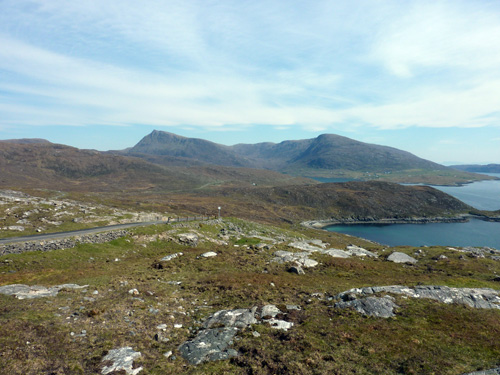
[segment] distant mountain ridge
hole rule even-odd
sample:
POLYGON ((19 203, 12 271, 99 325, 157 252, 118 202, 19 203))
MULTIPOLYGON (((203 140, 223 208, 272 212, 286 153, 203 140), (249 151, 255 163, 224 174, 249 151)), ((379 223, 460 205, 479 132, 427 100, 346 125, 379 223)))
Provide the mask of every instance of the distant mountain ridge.
POLYGON ((187 158, 215 165, 239 167, 250 167, 250 163, 233 152, 230 147, 218 144, 201 139, 183 137, 172 133, 156 130, 143 138, 139 143, 127 151, 128 154, 141 154, 163 156, 169 156, 187 158))
POLYGON ((454 165, 450 166, 450 167, 455 169, 470 172, 485 173, 500 173, 500 164, 490 164, 484 165, 473 164, 469 165, 454 165))
POLYGON ((45 139, 35 138, 24 138, 20 139, 14 139, 0 140, 0 142, 10 143, 19 144, 51 144, 51 142, 45 139))
POLYGON ((448 170, 449 168, 418 157, 408 152, 391 147, 365 143, 341 136, 332 134, 324 134, 312 139, 298 140, 288 140, 277 144, 268 142, 253 144, 239 144, 232 146, 226 146, 201 139, 182 137, 171 133, 155 130, 144 138, 135 146, 129 149, 126 153, 134 155, 157 155, 187 158, 194 161, 226 166, 260 168, 274 170, 293 174, 298 171, 302 171, 306 174, 313 175, 315 171, 339 170, 358 172, 387 172, 416 169, 439 170, 448 170))

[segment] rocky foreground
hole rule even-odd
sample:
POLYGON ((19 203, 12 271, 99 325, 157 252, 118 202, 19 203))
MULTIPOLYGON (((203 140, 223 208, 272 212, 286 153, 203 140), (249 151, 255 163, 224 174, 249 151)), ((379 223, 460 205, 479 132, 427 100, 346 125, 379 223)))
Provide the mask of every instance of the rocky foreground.
POLYGON ((134 229, 109 238, 110 242, 80 242, 71 247, 42 251, 28 249, 0 256, 0 364, 10 374, 68 373, 95 374, 234 373, 239 374, 314 374, 318 373, 357 374, 381 373, 496 374, 500 363, 500 346, 497 339, 500 328, 500 251, 489 248, 388 248, 337 234, 317 231, 282 229, 239 220, 179 223, 134 229))

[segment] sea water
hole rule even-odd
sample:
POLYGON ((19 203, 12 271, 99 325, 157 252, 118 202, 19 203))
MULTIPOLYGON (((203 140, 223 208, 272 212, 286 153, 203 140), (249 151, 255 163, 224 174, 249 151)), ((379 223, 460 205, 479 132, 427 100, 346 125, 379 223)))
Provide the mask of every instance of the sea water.
MULTIPOLYGON (((324 229, 364 238, 390 246, 406 245, 415 246, 430 246, 434 245, 451 246, 463 246, 492 247, 500 250, 500 222, 488 222, 474 219, 464 223, 443 223, 378 225, 374 224, 336 225, 324 229)), ((478 209, 485 210, 500 210, 500 180, 493 180, 489 181, 480 181, 458 187, 438 186, 434 187, 453 196, 478 209)), ((499 178, 500 174, 488 174, 499 178)))

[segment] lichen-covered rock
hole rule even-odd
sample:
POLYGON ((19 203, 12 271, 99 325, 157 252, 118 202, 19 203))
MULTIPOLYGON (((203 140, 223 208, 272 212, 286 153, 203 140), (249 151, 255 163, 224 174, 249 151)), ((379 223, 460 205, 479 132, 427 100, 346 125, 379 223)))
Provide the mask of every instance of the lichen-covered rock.
POLYGON ((252 309, 221 310, 217 312, 211 316, 206 320, 204 324, 204 328, 211 328, 215 326, 234 327, 239 328, 243 328, 256 323, 255 314, 257 307, 253 307, 252 309))
POLYGON ((221 310, 209 317, 205 322, 203 326, 205 329, 199 332, 195 338, 182 344, 179 349, 183 357, 191 364, 196 365, 206 361, 212 361, 225 359, 236 356, 237 352, 233 349, 228 349, 239 328, 243 328, 256 323, 255 314, 257 307, 250 309, 221 310))
POLYGON ((394 309, 398 307, 395 303, 393 298, 389 296, 385 296, 383 297, 368 297, 360 299, 356 299, 348 301, 342 301, 335 304, 335 307, 343 309, 346 308, 354 308, 358 312, 362 314, 367 316, 387 318, 395 316, 394 309))
POLYGON ((357 299, 359 297, 366 297, 378 293, 388 293, 392 294, 403 295, 414 298, 423 298, 436 300, 442 303, 449 303, 463 304, 475 308, 496 309, 500 309, 500 297, 498 291, 488 288, 452 288, 445 286, 416 286, 413 288, 396 285, 390 286, 380 286, 359 288, 355 288, 338 294, 336 298, 345 301, 357 299))
POLYGON ((201 331, 193 340, 186 342, 179 346, 179 350, 182 356, 192 365, 197 365, 203 362, 227 359, 231 357, 235 357, 238 353, 233 349, 228 348, 232 341, 238 329, 234 327, 222 327, 220 328, 206 329, 201 331))
MULTIPOLYGON (((181 354, 190 364, 197 365, 204 362, 227 359, 238 355, 237 351, 228 347, 233 343, 233 339, 237 333, 239 329, 245 328, 253 324, 263 323, 264 322, 270 324, 272 328, 286 330, 292 327, 293 323, 275 318, 282 313, 275 305, 266 305, 259 309, 256 306, 250 309, 221 310, 215 313, 208 318, 203 325, 203 329, 191 340, 186 342, 179 346, 179 350, 181 354)), ((292 306, 293 311, 301 308, 297 306, 292 306)))
POLYGON ((112 363, 108 365, 104 365, 101 374, 105 375, 117 371, 124 371, 128 375, 135 375, 139 373, 144 368, 140 367, 133 370, 133 361, 137 358, 141 356, 141 352, 136 352, 130 347, 123 347, 116 349, 110 350, 106 356, 101 360, 106 363, 111 362, 112 363))

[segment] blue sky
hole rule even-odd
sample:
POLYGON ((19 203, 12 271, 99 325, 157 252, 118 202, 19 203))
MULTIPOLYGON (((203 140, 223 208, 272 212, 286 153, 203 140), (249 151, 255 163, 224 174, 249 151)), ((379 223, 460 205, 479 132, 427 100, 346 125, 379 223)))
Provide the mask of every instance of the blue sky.
POLYGON ((424 0, 330 1, 163 0, 159 1, 99 0, 74 1, 60 0, 0 0, 0 139, 21 138, 41 138, 78 147, 106 150, 132 146, 154 129, 229 144, 311 138, 323 133, 335 133, 366 142, 392 146, 440 163, 500 163, 500 1, 428 1, 424 0))

